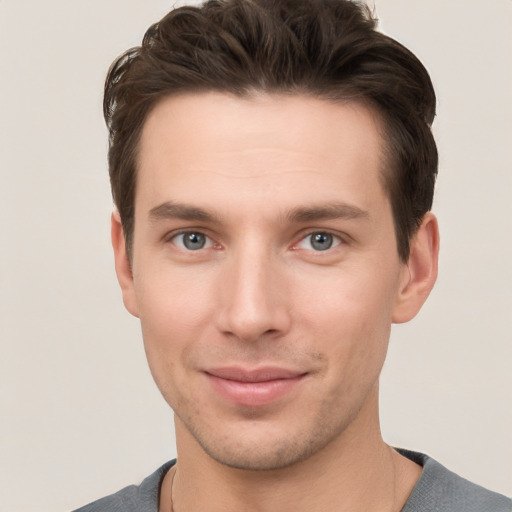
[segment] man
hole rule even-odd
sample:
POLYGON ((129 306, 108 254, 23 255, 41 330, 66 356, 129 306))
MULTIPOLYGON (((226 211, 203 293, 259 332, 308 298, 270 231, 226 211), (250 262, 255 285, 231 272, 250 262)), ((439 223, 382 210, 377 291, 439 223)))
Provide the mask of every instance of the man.
POLYGON ((425 455, 388 447, 379 433, 378 379, 385 357, 391 325, 413 319, 436 282, 439 239, 436 217, 430 212, 437 169, 437 151, 430 129, 435 113, 435 95, 426 69, 406 48, 375 30, 375 22, 363 6, 343 0, 227 0, 174 10, 147 32, 141 47, 126 52, 113 64, 106 83, 105 113, 110 132, 109 168, 116 210, 112 217, 112 235, 117 273, 127 311, 140 318, 149 365, 160 391, 174 411, 178 457, 135 486, 80 509, 84 511, 407 511, 510 511, 510 500, 461 479, 425 455))

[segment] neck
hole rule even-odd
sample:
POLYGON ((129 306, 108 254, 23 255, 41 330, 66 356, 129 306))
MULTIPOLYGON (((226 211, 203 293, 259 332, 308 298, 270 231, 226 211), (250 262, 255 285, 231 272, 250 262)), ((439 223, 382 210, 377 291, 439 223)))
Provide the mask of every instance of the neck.
POLYGON ((176 418, 176 430, 178 450, 178 461, 175 474, 169 474, 164 481, 161 496, 161 512, 170 510, 171 482, 173 476, 172 501, 174 505, 174 512, 207 510, 211 512, 269 512, 278 510, 282 512, 313 512, 323 510, 336 510, 340 512, 400 511, 421 473, 421 468, 398 454, 383 442, 377 422, 369 421, 369 417, 363 412, 341 435, 320 451, 303 461, 282 469, 259 471, 242 470, 229 467, 214 460, 205 453, 181 422, 176 418))

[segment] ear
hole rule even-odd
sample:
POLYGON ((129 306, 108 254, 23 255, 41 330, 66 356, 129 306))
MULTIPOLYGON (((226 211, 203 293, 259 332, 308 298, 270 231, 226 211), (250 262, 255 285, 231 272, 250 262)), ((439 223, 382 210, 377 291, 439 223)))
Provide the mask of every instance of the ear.
POLYGON ((122 291, 123 301, 126 308, 131 314, 137 317, 139 316, 137 299, 135 292, 134 283, 130 260, 127 253, 124 232, 120 216, 118 211, 114 210, 111 217, 111 236, 114 253, 116 274, 122 291))
POLYGON ((408 261, 404 265, 402 278, 392 317, 393 323, 402 323, 411 320, 420 310, 433 287, 437 277, 438 269, 439 235, 437 218, 429 212, 424 216, 421 224, 410 243, 410 255, 408 261))

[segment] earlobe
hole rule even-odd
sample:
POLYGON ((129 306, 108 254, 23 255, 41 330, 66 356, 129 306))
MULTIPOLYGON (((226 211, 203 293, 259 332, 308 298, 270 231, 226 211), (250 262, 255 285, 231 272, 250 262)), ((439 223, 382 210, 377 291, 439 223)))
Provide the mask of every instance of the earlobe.
POLYGON ((131 314, 137 317, 139 316, 138 307, 134 286, 134 282, 130 260, 127 253, 124 232, 120 216, 118 211, 114 210, 111 217, 111 236, 114 253, 116 274, 122 291, 123 301, 126 308, 131 314))
POLYGON ((392 319, 394 323, 402 323, 411 320, 420 310, 434 286, 437 277, 438 267, 439 235, 437 219, 432 213, 428 212, 424 217, 420 226, 411 241, 409 258, 403 270, 403 279, 397 296, 392 319))

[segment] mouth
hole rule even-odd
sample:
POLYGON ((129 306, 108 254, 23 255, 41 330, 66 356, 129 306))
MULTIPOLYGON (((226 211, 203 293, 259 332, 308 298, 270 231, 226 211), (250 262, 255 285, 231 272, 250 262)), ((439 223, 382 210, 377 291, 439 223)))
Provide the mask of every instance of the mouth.
POLYGON ((204 372, 214 390, 222 398, 238 406, 258 407, 273 403, 296 390, 301 382, 305 379, 308 373, 277 367, 264 367, 253 369, 246 369, 239 367, 225 367, 210 369, 204 372))

